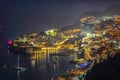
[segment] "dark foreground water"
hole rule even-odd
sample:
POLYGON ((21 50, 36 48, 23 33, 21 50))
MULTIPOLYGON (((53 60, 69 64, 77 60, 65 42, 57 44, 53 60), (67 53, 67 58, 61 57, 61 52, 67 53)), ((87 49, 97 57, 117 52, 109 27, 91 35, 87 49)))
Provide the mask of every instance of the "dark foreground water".
POLYGON ((0 51, 0 80, 48 80, 48 78, 57 76, 63 74, 61 75, 65 74, 66 70, 70 68, 75 68, 75 66, 70 64, 69 63, 70 60, 73 59, 74 55, 72 54, 68 56, 58 56, 57 59, 57 64, 55 64, 53 63, 55 56, 50 56, 46 57, 46 55, 39 55, 39 58, 36 60, 30 60, 29 57, 28 57, 24 55, 20 55, 20 66, 24 67, 27 69, 24 71, 20 71, 14 70, 14 68, 17 64, 17 56, 13 53, 9 53, 9 51, 5 50, 4 51, 0 51), (46 64, 49 63, 49 65, 46 64))

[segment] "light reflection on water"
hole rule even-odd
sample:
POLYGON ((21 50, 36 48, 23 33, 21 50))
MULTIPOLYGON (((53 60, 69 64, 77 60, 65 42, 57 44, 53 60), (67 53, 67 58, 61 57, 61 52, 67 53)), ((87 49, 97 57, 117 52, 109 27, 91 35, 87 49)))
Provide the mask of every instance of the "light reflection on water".
MULTIPOLYGON (((6 57, 9 59, 8 64, 9 64, 8 69, 9 67, 10 71, 9 73, 4 73, 3 75, 9 74, 11 75, 7 76, 9 79, 14 80, 45 80, 49 78, 50 77, 52 77, 65 74, 67 69, 74 68, 75 68, 75 66, 71 64, 69 64, 69 61, 73 59, 75 57, 73 56, 75 55, 71 54, 68 56, 55 56, 47 55, 50 53, 38 54, 37 53, 37 58, 36 60, 32 60, 28 57, 23 55, 20 55, 20 66, 25 67, 26 69, 26 71, 22 71, 18 72, 19 71, 14 71, 13 69, 16 64, 17 60, 16 62, 17 58, 16 55, 12 53, 7 53, 10 54, 6 57)), ((5 80, 4 77, 3 79, 5 80)))

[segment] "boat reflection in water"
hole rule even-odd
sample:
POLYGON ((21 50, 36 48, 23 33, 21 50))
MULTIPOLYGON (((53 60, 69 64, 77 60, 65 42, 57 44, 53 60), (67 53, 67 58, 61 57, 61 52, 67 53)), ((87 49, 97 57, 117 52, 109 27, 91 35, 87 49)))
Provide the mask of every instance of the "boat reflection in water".
POLYGON ((18 53, 17 55, 17 66, 13 69, 17 70, 21 70, 22 71, 26 70, 26 68, 20 67, 19 63, 20 57, 18 53))

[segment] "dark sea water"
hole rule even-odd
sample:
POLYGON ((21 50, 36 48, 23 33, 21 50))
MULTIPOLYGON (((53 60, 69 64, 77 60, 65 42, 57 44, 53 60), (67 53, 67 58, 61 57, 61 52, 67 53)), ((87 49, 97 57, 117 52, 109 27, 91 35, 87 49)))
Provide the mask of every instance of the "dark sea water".
POLYGON ((51 77, 54 77, 59 75, 63 75, 65 74, 67 69, 75 68, 75 66, 71 64, 69 64, 69 61, 73 59, 73 54, 72 54, 68 56, 57 56, 58 60, 56 64, 53 63, 55 56, 50 56, 46 57, 46 55, 44 55, 40 56, 37 60, 30 60, 30 58, 28 56, 24 55, 20 55, 20 66, 26 68, 26 70, 24 71, 20 71, 14 70, 14 69, 17 64, 17 55, 13 54, 15 53, 11 53, 6 49, 2 50, 0 50, 0 80, 47 80, 51 77), (49 62, 49 66, 48 64, 49 62))

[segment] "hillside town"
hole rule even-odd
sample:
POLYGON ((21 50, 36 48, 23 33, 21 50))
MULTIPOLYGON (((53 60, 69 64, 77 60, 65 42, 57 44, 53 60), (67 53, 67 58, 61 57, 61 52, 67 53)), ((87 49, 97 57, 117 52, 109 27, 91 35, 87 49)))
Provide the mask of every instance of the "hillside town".
POLYGON ((13 40, 9 40, 7 44, 8 44, 8 48, 12 49, 13 50, 14 48, 25 49, 24 53, 25 52, 30 55, 33 53, 41 53, 45 54, 42 52, 52 50, 50 53, 52 55, 56 54, 56 52, 58 56, 62 54, 62 55, 66 54, 68 55, 74 52, 76 52, 77 53, 75 58, 70 61, 71 64, 75 64, 79 66, 78 67, 77 69, 70 69, 66 70, 66 75, 62 76, 59 76, 55 79, 50 79, 53 80, 73 80, 73 78, 75 78, 74 80, 85 80, 81 78, 84 78, 86 73, 86 72, 90 71, 94 64, 97 64, 107 60, 110 57, 114 57, 120 50, 120 16, 118 15, 114 15, 112 16, 95 17, 93 16, 84 17, 80 18, 77 26, 73 26, 65 27, 57 29, 57 28, 47 30, 39 33, 23 34, 18 36, 14 39, 13 40))

